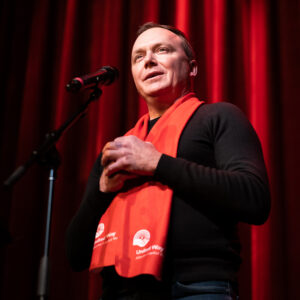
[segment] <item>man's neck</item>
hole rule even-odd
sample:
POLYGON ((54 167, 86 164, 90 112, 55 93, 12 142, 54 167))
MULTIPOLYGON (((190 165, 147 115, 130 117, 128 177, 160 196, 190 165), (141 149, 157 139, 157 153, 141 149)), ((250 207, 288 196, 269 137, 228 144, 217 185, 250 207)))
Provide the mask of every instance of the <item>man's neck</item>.
POLYGON ((150 120, 157 118, 163 115, 167 109, 171 106, 179 99, 185 95, 191 92, 192 91, 186 91, 181 95, 175 96, 171 98, 170 98, 167 96, 166 98, 158 97, 153 97, 146 99, 146 103, 147 103, 150 120))
POLYGON ((154 107, 150 105, 148 105, 148 109, 150 118, 150 120, 155 119, 163 115, 164 113, 176 100, 174 102, 170 104, 164 105, 159 106, 157 105, 154 107))

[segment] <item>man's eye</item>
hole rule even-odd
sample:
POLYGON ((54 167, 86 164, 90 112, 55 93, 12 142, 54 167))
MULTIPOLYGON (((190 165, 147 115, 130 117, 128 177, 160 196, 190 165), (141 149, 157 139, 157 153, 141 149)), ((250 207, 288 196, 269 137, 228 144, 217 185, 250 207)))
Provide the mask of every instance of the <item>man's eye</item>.
POLYGON ((160 47, 159 49, 158 47, 158 52, 161 53, 166 53, 170 50, 166 47, 160 47))
POLYGON ((143 56, 140 54, 138 55, 136 55, 134 59, 135 63, 136 62, 142 59, 143 56))

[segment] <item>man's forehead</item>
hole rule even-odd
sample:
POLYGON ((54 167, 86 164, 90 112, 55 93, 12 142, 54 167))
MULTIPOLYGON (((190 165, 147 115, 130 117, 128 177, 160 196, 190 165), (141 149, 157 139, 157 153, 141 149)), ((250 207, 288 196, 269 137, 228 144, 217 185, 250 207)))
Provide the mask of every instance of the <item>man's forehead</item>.
POLYGON ((174 33, 166 29, 158 27, 154 27, 147 30, 140 34, 137 38, 133 46, 132 51, 133 52, 153 44, 155 44, 172 43, 180 45, 181 43, 181 38, 174 33))

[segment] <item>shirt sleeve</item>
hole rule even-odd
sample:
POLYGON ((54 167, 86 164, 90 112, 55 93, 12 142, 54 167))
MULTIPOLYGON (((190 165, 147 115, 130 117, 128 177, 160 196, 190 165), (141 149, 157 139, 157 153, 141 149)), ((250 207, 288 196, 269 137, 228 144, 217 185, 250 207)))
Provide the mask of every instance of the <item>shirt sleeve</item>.
POLYGON ((81 271, 89 267, 91 257, 93 249, 95 235, 100 218, 111 202, 115 195, 115 193, 103 193, 99 191, 99 181, 102 171, 101 162, 101 155, 99 155, 93 167, 88 180, 86 188, 81 205, 72 220, 67 230, 66 237, 66 241, 67 257, 72 268, 76 271, 81 271))
POLYGON ((239 109, 233 105, 228 103, 217 103, 210 106, 210 112, 206 116, 201 115, 205 120, 206 135, 210 137, 210 141, 213 146, 215 165, 213 167, 201 165, 183 158, 176 158, 163 154, 159 162, 156 170, 154 176, 156 180, 169 186, 174 192, 176 196, 191 204, 198 209, 226 215, 236 221, 246 222, 252 224, 261 224, 265 222, 269 214, 270 208, 270 196, 267 175, 260 143, 258 138, 250 123, 239 109))

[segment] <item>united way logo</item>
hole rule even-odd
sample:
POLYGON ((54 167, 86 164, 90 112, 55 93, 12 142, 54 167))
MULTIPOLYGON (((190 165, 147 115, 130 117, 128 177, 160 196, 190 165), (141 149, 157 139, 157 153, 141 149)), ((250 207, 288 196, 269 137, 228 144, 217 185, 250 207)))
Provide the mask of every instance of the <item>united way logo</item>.
POLYGON ((100 223, 97 228, 96 236, 95 237, 96 239, 101 236, 101 235, 104 231, 104 223, 100 223))
POLYGON ((150 232, 148 230, 144 229, 137 231, 136 234, 134 236, 133 241, 133 245, 139 246, 140 247, 144 247, 149 242, 150 238, 150 232))

